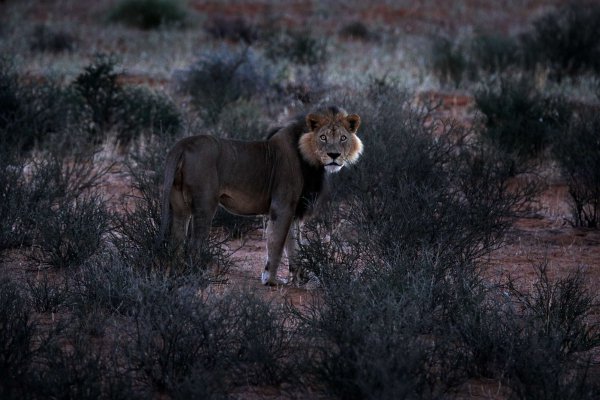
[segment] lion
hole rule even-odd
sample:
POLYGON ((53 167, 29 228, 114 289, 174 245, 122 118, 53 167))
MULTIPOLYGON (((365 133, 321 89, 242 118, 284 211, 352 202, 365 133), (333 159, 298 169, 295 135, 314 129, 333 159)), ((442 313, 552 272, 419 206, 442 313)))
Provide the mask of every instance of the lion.
POLYGON ((297 281, 301 274, 294 262, 294 256, 299 226, 304 218, 314 212, 326 187, 326 174, 338 172, 345 166, 355 163, 363 152, 363 144, 356 134, 361 122, 359 115, 348 113, 340 107, 328 106, 298 117, 285 126, 277 128, 264 141, 246 141, 223 139, 208 135, 200 135, 185 138, 176 143, 167 155, 162 196, 161 226, 158 241, 164 243, 166 233, 170 231, 170 240, 180 244, 189 240, 189 244, 197 248, 207 239, 213 217, 219 205, 232 213, 245 216, 258 215, 267 215, 267 259, 261 278, 263 285, 277 285, 277 272, 284 248, 289 262, 289 282, 297 281))

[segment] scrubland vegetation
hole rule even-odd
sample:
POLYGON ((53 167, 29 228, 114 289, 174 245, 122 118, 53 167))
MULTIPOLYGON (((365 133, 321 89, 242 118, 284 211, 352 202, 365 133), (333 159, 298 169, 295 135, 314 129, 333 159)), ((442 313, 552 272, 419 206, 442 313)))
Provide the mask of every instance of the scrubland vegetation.
POLYGON ((513 35, 491 32, 456 36, 451 31, 412 37, 365 21, 336 22, 334 32, 281 23, 267 11, 260 19, 213 17, 191 2, 160 0, 121 0, 94 7, 86 28, 76 20, 36 24, 31 16, 37 5, 8 0, 0 37, 0 284, 0 399, 74 398, 243 398, 249 394, 266 397, 273 386, 281 398, 400 399, 465 397, 464 386, 480 379, 494 382, 502 399, 592 399, 600 397, 598 298, 583 269, 560 274, 549 259, 536 259, 534 280, 525 285, 508 275, 491 274, 487 258, 503 244, 516 220, 531 213, 545 184, 546 168, 567 186, 573 213, 564 218, 577 229, 600 227, 600 7, 575 3, 548 7, 513 35), (236 268, 228 243, 262 227, 262 220, 218 213, 209 243, 192 253, 155 243, 160 215, 159 195, 165 152, 179 138, 201 132, 247 140, 263 139, 285 109, 292 115, 331 102, 361 115, 365 152, 356 166, 332 178, 332 200, 307 227, 297 262, 319 279, 319 288, 306 292, 302 304, 247 282, 232 282, 230 271, 236 268), (378 73, 340 68, 366 47, 382 55, 402 40, 416 40, 427 74, 418 85, 406 60, 383 59, 378 73), (162 37, 168 43, 190 41, 195 55, 165 75, 152 63, 145 69, 132 60, 147 51, 156 56, 163 46, 139 50, 162 37), (466 122, 447 115, 440 100, 418 98, 416 90, 429 87, 473 95, 475 112, 466 122), (130 40, 119 50, 89 54, 85 49, 99 32, 117 31, 130 40), (125 192, 114 190, 115 178, 128 184, 125 192), (49 63, 48 74, 39 74, 38 60, 49 63))

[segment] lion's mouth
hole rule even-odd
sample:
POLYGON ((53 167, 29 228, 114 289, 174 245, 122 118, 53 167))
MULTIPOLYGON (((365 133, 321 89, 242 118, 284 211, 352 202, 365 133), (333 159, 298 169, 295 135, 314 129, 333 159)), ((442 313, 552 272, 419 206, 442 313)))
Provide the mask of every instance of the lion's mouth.
POLYGON ((332 163, 329 163, 324 166, 326 171, 330 173, 337 172, 341 170, 343 166, 335 162, 330 162, 332 163))

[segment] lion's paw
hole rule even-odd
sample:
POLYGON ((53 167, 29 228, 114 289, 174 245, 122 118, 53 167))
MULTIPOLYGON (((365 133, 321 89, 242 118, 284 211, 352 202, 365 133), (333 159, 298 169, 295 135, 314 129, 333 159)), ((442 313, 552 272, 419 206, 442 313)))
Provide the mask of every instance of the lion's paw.
POLYGON ((263 271, 261 277, 261 281, 263 285, 270 286, 275 286, 277 285, 277 281, 275 277, 271 275, 269 271, 263 271))

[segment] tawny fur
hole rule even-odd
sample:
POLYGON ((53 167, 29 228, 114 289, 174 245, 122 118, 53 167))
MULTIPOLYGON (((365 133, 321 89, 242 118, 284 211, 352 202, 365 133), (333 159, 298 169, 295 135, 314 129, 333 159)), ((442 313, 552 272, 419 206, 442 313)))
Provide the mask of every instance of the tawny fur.
POLYGON ((362 141, 355 135, 361 121, 357 114, 348 115, 342 108, 330 106, 299 117, 283 127, 270 133, 266 141, 247 142, 217 138, 205 135, 185 138, 178 142, 168 154, 164 178, 161 225, 158 241, 163 243, 168 230, 171 240, 179 242, 191 239, 193 247, 199 247, 207 237, 216 208, 220 205, 231 212, 242 215, 269 215, 267 246, 267 261, 262 277, 263 284, 275 284, 277 271, 284 247, 289 260, 292 279, 297 272, 292 262, 295 245, 292 232, 294 223, 312 212, 325 188, 325 172, 337 172, 344 166, 357 161, 363 149, 362 141))

